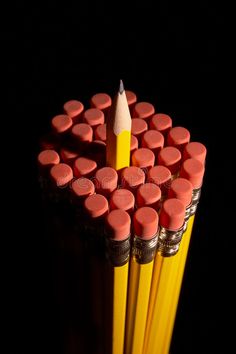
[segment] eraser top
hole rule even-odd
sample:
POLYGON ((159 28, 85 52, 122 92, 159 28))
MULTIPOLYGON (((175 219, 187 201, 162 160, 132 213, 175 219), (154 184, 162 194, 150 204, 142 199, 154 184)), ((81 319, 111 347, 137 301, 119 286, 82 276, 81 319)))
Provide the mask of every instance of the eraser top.
POLYGON ((161 150, 160 151, 158 155, 158 164, 160 165, 164 165, 164 166, 169 168, 172 174, 173 174, 177 173, 180 167, 181 158, 181 154, 179 150, 176 148, 171 146, 167 146, 169 147, 166 147, 161 150))
POLYGON ((61 134, 59 133, 63 133, 69 130, 71 127, 73 123, 72 118, 67 115, 62 115, 62 114, 54 117, 51 122, 52 127, 55 132, 61 134))
POLYGON ((192 193, 193 189, 192 185, 187 179, 183 178, 177 178, 171 182, 171 184, 168 195, 169 198, 176 198, 182 201, 185 207, 185 208, 190 205, 192 198, 192 193))
POLYGON ((139 102, 135 104, 134 109, 133 116, 136 117, 146 119, 150 118, 155 112, 155 108, 154 107, 151 103, 145 102, 139 102))
POLYGON ((94 95, 93 95, 90 101, 91 106, 97 108, 101 110, 105 109, 111 106, 112 102, 111 98, 108 94, 104 93, 98 93, 94 95))
POLYGON ((186 145, 190 140, 190 133, 186 128, 182 127, 175 127, 171 129, 170 130, 167 137, 167 145, 172 146, 179 148, 186 145))
POLYGON ((97 127, 95 130, 95 138, 98 140, 104 141, 105 143, 106 139, 106 124, 102 124, 98 126, 97 127))
POLYGON ((160 214, 160 225, 165 228, 169 230, 176 231, 182 227, 184 223, 185 215, 185 207, 182 201, 178 199, 174 198, 169 199, 165 200, 162 206, 160 214))
POLYGON ((71 117, 72 119, 78 117, 83 111, 84 110, 84 106, 80 101, 76 100, 70 100, 65 103, 63 107, 65 114, 71 117))
POLYGON ((148 130, 148 126, 145 120, 144 120, 140 118, 132 118, 131 123, 131 132, 134 136, 138 136, 142 134, 146 131, 148 130))
POLYGON ((106 222, 106 230, 109 237, 117 241, 121 241, 125 239, 130 235, 131 221, 129 214, 125 211, 120 209, 115 209, 117 210, 113 210, 107 215, 106 222))
POLYGON ((60 187, 64 186, 70 182, 73 178, 73 172, 70 166, 64 163, 60 163, 58 164, 53 166, 50 171, 50 175, 52 180, 56 186, 60 187))
POLYGON ((83 117, 85 122, 86 123, 93 127, 98 125, 100 124, 104 124, 104 119, 105 121, 104 114, 102 111, 102 110, 95 108, 91 108, 84 111, 83 117))
POLYGON ((129 189, 136 188, 145 182, 145 174, 141 168, 135 166, 131 166, 126 168, 122 171, 122 184, 124 187, 129 189))
POLYGON ((143 239, 150 239, 156 235, 158 228, 158 220, 159 220, 157 212, 152 208, 150 207, 142 207, 138 209, 137 209, 134 215, 133 219, 134 229, 135 235, 143 239))
POLYGON ((77 178, 84 176, 91 176, 95 171, 97 167, 97 163, 93 160, 85 157, 80 157, 76 159, 74 163, 74 173, 77 178))
POLYGON ((123 189, 118 189, 113 192, 111 197, 110 200, 110 207, 112 210, 115 209, 121 209, 127 211, 131 211, 134 209, 134 205, 135 201, 133 193, 131 191, 121 188, 123 189))
POLYGON ((82 177, 82 178, 75 179, 72 183, 72 190, 75 196, 79 197, 79 198, 83 199, 89 196, 90 195, 94 194, 95 190, 95 187, 92 181, 86 178, 82 177))
POLYGON ((86 198, 84 203, 85 209, 88 214, 91 218, 97 218, 104 217, 108 212, 108 202, 106 198, 102 195, 98 194, 95 194, 91 195, 86 198))
POLYGON ((44 150, 40 152, 38 156, 38 164, 40 168, 44 169, 48 169, 52 167, 54 165, 59 164, 60 160, 59 154, 56 151, 52 150, 44 150))
POLYGON ((159 131, 155 130, 149 130, 145 132, 142 137, 142 147, 145 147, 151 149, 163 148, 164 144, 164 137, 159 131))
POLYGON ((137 99, 137 97, 135 93, 129 90, 125 90, 125 92, 127 100, 129 106, 135 103, 136 103, 137 99))
POLYGON ((155 129, 161 132, 166 132, 166 131, 171 129, 172 125, 172 120, 170 116, 162 113, 156 113, 151 119, 150 123, 150 127, 151 129, 155 129))
POLYGON ((80 124, 75 124, 72 128, 71 133, 74 139, 75 139, 82 142, 91 142, 93 138, 93 131, 90 125, 85 123, 78 123, 80 124))
POLYGON ((157 205, 161 198, 161 191, 159 187, 156 184, 152 183, 145 183, 138 188, 137 193, 136 199, 138 207, 149 206, 154 207, 154 205, 157 205))
POLYGON ((199 161, 204 164, 205 162, 207 151, 206 147, 201 143, 197 142, 189 142, 185 147, 183 153, 183 160, 185 160, 189 158, 193 158, 199 161))
POLYGON ((186 179, 190 181, 194 189, 200 188, 201 187, 204 174, 205 170, 204 166, 200 161, 191 158, 184 161, 181 167, 180 172, 180 177, 186 178, 186 179))
POLYGON ((142 168, 150 168, 154 166, 155 160, 155 156, 151 149, 145 148, 140 148, 133 152, 132 157, 132 164, 135 166, 142 168))
POLYGON ((115 169, 114 169, 110 167, 105 167, 98 169, 95 175, 95 179, 94 181, 96 189, 97 192, 101 194, 108 195, 112 192, 117 188, 118 179, 118 175, 115 169))

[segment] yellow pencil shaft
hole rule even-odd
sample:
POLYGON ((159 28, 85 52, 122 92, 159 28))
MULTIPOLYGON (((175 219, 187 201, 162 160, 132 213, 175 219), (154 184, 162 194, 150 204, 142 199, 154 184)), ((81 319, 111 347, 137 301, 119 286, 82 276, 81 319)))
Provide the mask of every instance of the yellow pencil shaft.
POLYGON ((133 258, 131 259, 130 268, 129 285, 128 296, 126 330, 125 353, 128 354, 142 354, 147 316, 150 290, 152 278, 153 264, 154 262, 152 261, 146 264, 141 264, 137 263, 135 259, 133 258))
POLYGON ((118 267, 114 267, 113 272, 113 316, 112 323, 113 327, 112 342, 112 354, 123 354, 124 346, 125 325, 126 309, 127 292, 128 278, 128 271, 129 265, 128 261, 125 265, 118 267))
POLYGON ((130 162, 130 148, 131 132, 125 130, 120 133, 121 134, 115 135, 112 131, 108 132, 107 141, 107 146, 109 146, 109 149, 107 149, 107 165, 117 170, 121 170, 121 169, 129 166, 130 162))
POLYGON ((152 280, 151 286, 149 299, 148 312, 146 324, 145 335, 144 344, 144 348, 146 348, 148 337, 152 320, 154 305, 156 297, 159 281, 163 262, 163 258, 159 252, 157 252, 155 257, 153 269, 152 280))
POLYGON ((145 342, 145 347, 143 353, 148 354, 154 354, 152 353, 159 354, 160 352, 161 344, 164 338, 164 332, 162 326, 162 322, 165 321, 166 315, 166 307, 169 301, 170 294, 168 292, 172 279, 172 273, 174 269, 173 265, 174 261, 174 256, 172 257, 163 258, 160 275, 158 286, 154 302, 153 309, 153 313, 149 327, 149 332, 146 332, 147 339, 145 342))
POLYGON ((171 342, 172 334, 174 326, 177 309, 181 288, 184 272, 187 257, 192 231, 194 220, 194 215, 190 217, 186 231, 181 242, 180 249, 176 256, 178 256, 177 261, 177 267, 176 278, 172 280, 174 280, 173 292, 172 299, 169 311, 169 316, 167 324, 165 339, 163 345, 162 354, 166 354, 169 353, 170 346, 171 342))

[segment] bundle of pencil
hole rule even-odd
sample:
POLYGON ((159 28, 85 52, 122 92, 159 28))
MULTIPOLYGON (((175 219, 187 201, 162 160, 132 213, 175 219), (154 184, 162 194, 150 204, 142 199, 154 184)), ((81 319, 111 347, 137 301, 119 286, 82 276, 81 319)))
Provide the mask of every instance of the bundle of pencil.
POLYGON ((169 351, 188 250, 195 216, 200 196, 205 168, 206 149, 204 145, 198 142, 190 142, 190 132, 184 127, 172 127, 172 117, 162 113, 156 113, 153 104, 146 102, 137 102, 137 96, 131 91, 125 91, 121 80, 119 89, 113 100, 107 94, 101 93, 94 95, 90 101, 90 107, 86 110, 81 102, 74 100, 64 103, 64 113, 52 118, 52 131, 41 140, 41 151, 38 156, 39 171, 44 201, 54 209, 58 217, 55 223, 61 236, 60 246, 62 250, 77 269, 74 281, 77 285, 66 291, 74 293, 68 295, 70 305, 66 304, 70 327, 72 333, 80 332, 74 351, 79 353, 136 354, 167 354, 169 351), (91 330, 93 340, 89 341, 91 330))

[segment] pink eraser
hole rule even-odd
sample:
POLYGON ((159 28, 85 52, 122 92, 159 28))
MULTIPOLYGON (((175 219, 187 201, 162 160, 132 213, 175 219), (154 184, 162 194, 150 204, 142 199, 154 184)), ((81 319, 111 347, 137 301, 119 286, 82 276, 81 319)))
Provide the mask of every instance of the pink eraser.
POLYGON ((65 114, 72 118, 73 122, 74 122, 78 121, 84 109, 84 106, 80 101, 76 100, 70 100, 65 103, 63 107, 65 114))
POLYGON ((150 207, 142 207, 138 209, 137 209, 134 215, 133 220, 134 229, 135 235, 141 238, 146 239, 150 239, 156 235, 158 228, 158 220, 159 220, 157 212, 152 208, 150 207))
POLYGON ((82 177, 82 178, 75 179, 72 183, 72 190, 74 194, 74 195, 80 199, 84 199, 91 195, 93 195, 95 191, 95 187, 92 181, 86 178, 82 177))
POLYGON ((74 173, 75 177, 79 178, 80 177, 90 177, 94 175, 97 168, 97 163, 93 160, 89 159, 85 157, 80 157, 76 159, 74 163, 74 173))
POLYGON ((107 215, 108 211, 108 207, 109 207, 107 199, 102 195, 98 194, 94 194, 89 196, 85 199, 84 205, 85 209, 85 210, 90 217, 94 219, 95 218, 99 218, 104 217, 107 215))
POLYGON ((144 148, 140 148, 133 152, 132 157, 132 164, 135 166, 142 168, 148 168, 146 169, 153 167, 155 162, 155 156, 151 149, 144 148))
POLYGON ((72 128, 71 133, 74 142, 79 142, 77 143, 86 142, 91 142, 93 138, 93 130, 89 124, 83 123, 78 123, 80 124, 75 124, 72 128))
POLYGON ((101 109, 93 108, 91 108, 84 111, 83 116, 83 118, 85 122, 86 123, 93 127, 95 127, 101 124, 104 124, 104 120, 105 120, 103 111, 99 110, 101 109))
POLYGON ((183 153, 183 160, 185 160, 189 158, 193 158, 200 161, 200 162, 204 164, 205 162, 207 151, 206 147, 201 143, 197 142, 189 142, 185 147, 183 153))
POLYGON ((159 114, 155 114, 151 119, 150 123, 150 127, 151 129, 155 129, 162 133, 165 137, 166 135, 172 127, 172 120, 170 116, 162 113, 157 113, 159 114))
POLYGON ((92 97, 90 101, 91 107, 97 108, 101 110, 105 110, 107 109, 111 106, 112 102, 111 98, 108 94, 104 93, 99 93, 92 96, 92 97))
POLYGON ((95 130, 95 139, 100 140, 106 142, 106 124, 102 124, 98 126, 97 126, 95 130))
POLYGON ((136 150, 138 149, 138 140, 135 136, 131 134, 131 138, 130 151, 131 153, 136 150))
POLYGON ((116 209, 121 209, 126 211, 130 213, 134 210, 134 206, 135 200, 133 193, 127 189, 125 189, 121 188, 123 189, 118 189, 113 192, 110 199, 110 208, 111 210, 116 209))
POLYGON ((185 207, 189 206, 191 202, 192 198, 192 193, 193 189, 192 185, 187 179, 183 178, 177 178, 171 182, 171 184, 168 195, 169 198, 176 198, 182 201, 185 207))
POLYGON ((154 114, 155 113, 155 109, 153 105, 151 103, 145 102, 137 102, 134 107, 133 116, 139 118, 147 119, 151 118, 154 114))
POLYGON ((110 167, 104 167, 97 170, 97 171, 95 175, 95 179, 94 181, 97 193, 99 193, 107 196, 114 191, 117 187, 118 179, 118 175, 115 169, 114 169, 110 167))
POLYGON ((48 170, 53 166, 60 163, 60 158, 57 152, 53 150, 44 150, 40 152, 38 156, 38 164, 40 169, 44 170, 48 170))
POLYGON ((159 131, 155 130, 149 130, 145 132, 142 137, 142 147, 151 149, 154 153, 155 155, 163 148, 164 144, 164 137, 159 131))
POLYGON ((134 105, 137 101, 137 97, 135 93, 129 90, 125 90, 125 92, 128 104, 130 106, 134 105))
POLYGON ((145 120, 144 120, 140 118, 133 118, 131 121, 131 131, 132 135, 136 136, 137 138, 141 137, 144 132, 148 130, 148 126, 145 120))
POLYGON ((158 164, 166 167, 170 170, 173 175, 177 173, 179 171, 181 160, 181 154, 179 150, 177 148, 173 147, 169 146, 171 147, 166 147, 161 150, 158 155, 158 164))
POLYGON ((152 183, 145 183, 139 187, 137 191, 136 200, 138 207, 149 206, 155 209, 155 210, 159 209, 161 196, 161 191, 159 187, 156 184, 152 183))
POLYGON ((160 218, 159 222, 161 226, 169 230, 176 231, 182 227, 184 223, 185 215, 185 207, 182 201, 178 199, 174 198, 169 199, 165 200, 162 206, 160 214, 160 218))
POLYGON ((186 178, 186 179, 190 181, 194 189, 200 188, 202 184, 204 174, 205 170, 204 166, 200 161, 191 158, 184 161, 181 167, 180 172, 180 177, 186 178))
POLYGON ((73 122, 71 118, 69 116, 60 114, 54 117, 51 122, 52 127, 55 132, 59 134, 67 132, 72 126, 73 122))
POLYGON ((182 152, 186 144, 189 143, 190 139, 190 133, 186 128, 182 127, 175 127, 171 129, 170 130, 167 137, 167 145, 169 146, 173 146, 177 148, 182 152))
POLYGON ((106 222, 106 230, 109 237, 117 241, 121 241, 128 238, 130 234, 131 222, 131 220, 129 215, 126 211, 119 209, 115 209, 117 210, 113 210, 107 215, 106 222))
POLYGON ((56 186, 61 187, 67 185, 73 178, 73 172, 70 166, 64 163, 60 163, 58 164, 53 166, 50 171, 50 175, 52 180, 56 186))
POLYGON ((170 187, 171 179, 171 173, 169 169, 167 167, 163 166, 159 165, 161 166, 155 166, 153 167, 148 171, 147 180, 149 182, 155 183, 161 190, 163 195, 166 195, 167 192, 170 187))
POLYGON ((138 187, 145 182, 145 175, 142 169, 138 167, 134 166, 130 166, 130 167, 125 168, 122 172, 121 182, 123 187, 128 189, 132 191, 138 187))

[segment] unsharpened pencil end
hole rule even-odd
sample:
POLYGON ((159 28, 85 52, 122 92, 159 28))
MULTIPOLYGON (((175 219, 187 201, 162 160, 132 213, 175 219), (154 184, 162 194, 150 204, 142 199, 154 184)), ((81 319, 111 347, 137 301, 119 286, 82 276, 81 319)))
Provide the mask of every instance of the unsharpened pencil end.
POLYGON ((124 90, 124 85, 122 80, 120 80, 120 82, 119 93, 122 94, 124 90))

